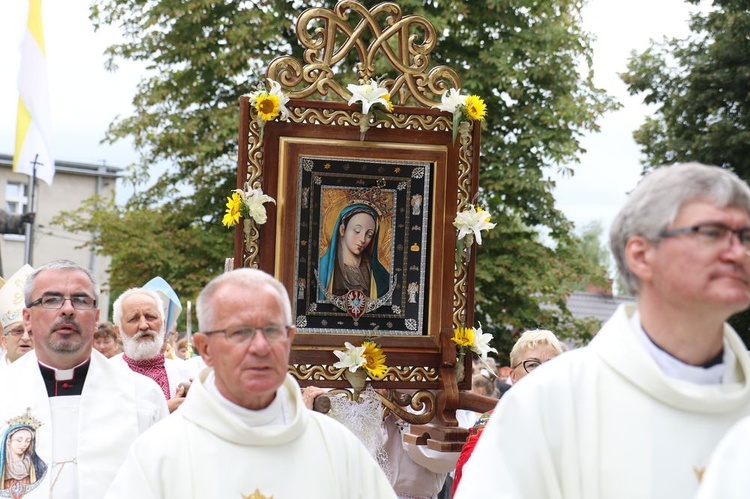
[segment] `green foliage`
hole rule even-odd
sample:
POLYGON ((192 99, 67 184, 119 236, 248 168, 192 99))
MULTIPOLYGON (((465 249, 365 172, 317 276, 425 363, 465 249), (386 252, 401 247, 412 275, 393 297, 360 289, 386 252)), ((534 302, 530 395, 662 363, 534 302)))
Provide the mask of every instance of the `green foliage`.
MULTIPOLYGON (((111 257, 110 293, 113 299, 130 287, 141 286, 157 274, 170 283, 182 300, 194 300, 205 283, 223 270, 224 257, 232 243, 232 234, 218 228, 204 227, 194 222, 181 211, 173 210, 169 207, 150 209, 126 209, 115 206, 112 199, 105 200, 94 196, 86 201, 79 211, 61 214, 52 221, 68 230, 93 232, 93 240, 85 245, 92 245, 102 254, 111 257)), ((184 323, 184 314, 181 318, 184 323)))
MULTIPOLYGON (((568 220, 555 208, 549 169, 573 162, 581 151, 579 139, 584 132, 598 129, 594 120, 617 105, 592 83, 590 37, 581 29, 580 0, 447 0, 443 2, 408 0, 399 2, 404 13, 425 15, 436 27, 440 37, 431 63, 453 66, 463 77, 464 90, 484 97, 489 113, 483 125, 480 204, 488 209, 499 226, 488 235, 485 244, 477 248, 477 317, 487 317, 497 331, 541 326, 571 335, 580 333, 565 309, 566 283, 578 281, 588 268, 568 220), (545 233, 544 244, 536 234, 545 233)), ((104 231, 129 219, 145 224, 150 212, 155 235, 175 220, 182 223, 185 259, 204 258, 200 273, 193 264, 181 269, 174 248, 167 244, 142 251, 143 259, 154 262, 149 269, 129 267, 117 240, 100 238, 97 246, 113 257, 113 284, 137 281, 147 270, 165 276, 160 264, 175 270, 171 277, 199 288, 208 272, 218 270, 231 251, 231 238, 220 223, 226 194, 234 185, 237 151, 237 98, 254 85, 273 56, 290 53, 302 59, 292 24, 297 14, 309 6, 333 7, 333 1, 309 2, 217 0, 95 0, 91 17, 96 25, 120 25, 125 41, 109 49, 112 68, 118 58, 145 62, 150 71, 138 87, 134 115, 113 123, 106 139, 132 138, 143 157, 131 175, 135 183, 145 183, 152 164, 165 161, 173 165, 155 184, 134 196, 125 210, 109 207, 106 214, 91 212, 70 226, 104 231), (191 240, 210 246, 194 257, 191 240)), ((352 55, 339 69, 342 80, 354 79, 352 55)), ((380 2, 366 1, 368 8, 380 2)))
POLYGON ((646 103, 655 104, 657 108, 655 115, 644 123, 633 136, 646 155, 646 168, 679 161, 696 161, 730 168, 746 179, 750 178, 750 107, 747 102, 750 91, 750 41, 747 37, 750 27, 750 10, 745 1, 714 1, 712 10, 695 13, 690 20, 691 35, 684 39, 672 39, 653 44, 644 52, 633 56, 629 62, 627 71, 622 77, 632 94, 642 94, 646 103))
POLYGON ((581 228, 579 243, 579 247, 588 266, 588 270, 583 280, 579 281, 572 286, 574 291, 585 291, 589 284, 604 288, 609 286, 607 278, 611 262, 610 253, 608 247, 602 244, 601 239, 603 234, 604 228, 600 221, 594 221, 581 228))

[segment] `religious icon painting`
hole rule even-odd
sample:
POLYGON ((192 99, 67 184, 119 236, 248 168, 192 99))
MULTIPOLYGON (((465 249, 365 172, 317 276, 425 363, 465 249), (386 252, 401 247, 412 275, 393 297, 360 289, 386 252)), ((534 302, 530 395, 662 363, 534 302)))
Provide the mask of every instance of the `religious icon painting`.
POLYGON ((31 409, 27 408, 25 412, 7 421, 7 425, 3 432, 2 444, 0 448, 0 497, 21 498, 38 486, 45 476, 49 466, 38 455, 36 449, 36 433, 42 423, 32 415, 31 409))
POLYGON ((298 326, 302 326, 305 332, 350 332, 362 329, 377 330, 379 335, 401 335, 416 334, 423 322, 425 301, 414 289, 426 289, 426 260, 428 256, 430 220, 428 210, 414 209, 415 198, 419 204, 430 199, 430 186, 434 165, 427 161, 408 161, 404 159, 336 157, 300 155, 298 159, 299 227, 297 231, 297 263, 295 282, 304 284, 304 290, 298 289, 294 305, 298 326))

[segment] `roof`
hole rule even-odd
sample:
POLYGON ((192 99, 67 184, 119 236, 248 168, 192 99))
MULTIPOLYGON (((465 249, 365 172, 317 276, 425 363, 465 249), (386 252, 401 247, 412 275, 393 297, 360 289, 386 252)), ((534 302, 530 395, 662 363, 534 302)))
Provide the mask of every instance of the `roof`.
POLYGON ((573 292, 567 300, 567 307, 575 318, 579 319, 594 318, 603 321, 608 320, 613 314, 620 304, 634 302, 635 298, 628 296, 615 296, 607 294, 584 292, 573 292))
MULTIPOLYGON (((83 175, 99 176, 107 178, 117 178, 122 170, 120 167, 110 166, 102 164, 95 164, 55 160, 55 168, 56 172, 62 172, 83 175)), ((13 160, 13 155, 5 154, 0 153, 0 167, 7 167, 12 168, 13 160)))

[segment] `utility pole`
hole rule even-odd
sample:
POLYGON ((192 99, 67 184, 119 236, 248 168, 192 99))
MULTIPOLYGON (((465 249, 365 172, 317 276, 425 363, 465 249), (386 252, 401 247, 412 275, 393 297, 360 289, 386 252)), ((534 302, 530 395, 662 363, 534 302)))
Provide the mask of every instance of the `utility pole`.
MULTIPOLYGON (((30 201, 28 207, 28 211, 32 211, 35 212, 35 201, 36 181, 37 167, 44 164, 38 161, 38 156, 40 155, 36 154, 34 159, 31 163, 33 167, 33 173, 30 179, 29 192, 30 190, 30 201)), ((27 223, 26 228, 25 263, 33 266, 32 260, 33 258, 33 242, 34 232, 32 223, 27 223)))

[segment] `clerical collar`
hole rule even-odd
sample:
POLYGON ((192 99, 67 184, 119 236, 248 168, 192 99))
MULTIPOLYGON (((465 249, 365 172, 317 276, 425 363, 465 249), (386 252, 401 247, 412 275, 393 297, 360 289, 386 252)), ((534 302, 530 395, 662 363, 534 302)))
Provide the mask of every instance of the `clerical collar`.
POLYGON ((59 369, 46 365, 39 361, 39 366, 47 391, 48 397, 61 396, 81 395, 90 364, 90 358, 71 369, 59 369))
POLYGON ((715 384, 723 384, 727 366, 732 366, 734 360, 731 349, 727 349, 725 342, 724 348, 717 358, 701 366, 693 366, 683 362, 672 355, 654 342, 644 329, 640 321, 640 316, 637 311, 630 319, 630 324, 640 342, 659 367, 667 376, 696 384, 708 385, 715 384))
POLYGON ((218 404, 221 407, 232 414, 249 427, 256 427, 272 425, 289 425, 288 421, 292 421, 294 414, 290 412, 285 402, 284 392, 283 387, 277 390, 276 396, 269 406, 263 409, 257 410, 253 410, 240 406, 229 400, 221 393, 216 385, 214 372, 212 370, 203 384, 207 392, 218 404))

